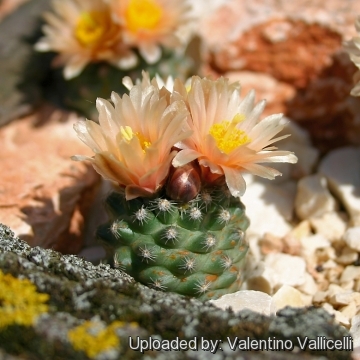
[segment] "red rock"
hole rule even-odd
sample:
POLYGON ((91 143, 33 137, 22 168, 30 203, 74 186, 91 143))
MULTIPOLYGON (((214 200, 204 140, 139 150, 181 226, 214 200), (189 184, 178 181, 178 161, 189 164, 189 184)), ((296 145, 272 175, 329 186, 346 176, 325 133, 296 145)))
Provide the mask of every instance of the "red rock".
POLYGON ((220 73, 236 70, 248 70, 270 74, 277 80, 289 83, 298 88, 303 88, 312 80, 316 78, 323 68, 331 64, 331 56, 341 45, 341 36, 333 31, 316 24, 308 24, 302 21, 285 19, 270 19, 264 23, 255 26, 230 43, 227 47, 218 52, 209 50, 209 66, 220 73), (277 35, 276 28, 283 29, 277 35))
POLYGON ((72 161, 69 157, 75 154, 91 154, 89 150, 77 137, 72 127, 76 119, 74 115, 66 114, 53 111, 49 117, 49 109, 43 109, 40 113, 15 121, 0 129, 0 142, 2 146, 2 155, 0 159, 1 176, 0 183, 0 221, 10 227, 21 238, 27 241, 30 245, 51 248, 64 253, 77 253, 83 246, 82 231, 84 224, 84 217, 90 205, 100 178, 90 165, 72 161))
MULTIPOLYGON (((360 14, 360 2, 350 2, 345 6, 343 0, 331 0, 326 3, 326 10, 321 2, 311 2, 304 0, 297 0, 289 2, 267 1, 255 0, 250 3, 233 0, 229 0, 209 15, 203 17, 200 33, 204 43, 204 60, 203 73, 215 76, 251 72, 272 77, 276 83, 288 86, 286 90, 272 86, 273 99, 269 104, 275 111, 279 110, 308 130, 315 146, 325 153, 336 147, 360 144, 360 100, 349 95, 353 85, 352 77, 356 70, 343 48, 342 43, 356 34, 354 23, 356 16, 360 14)), ((272 94, 266 82, 264 93, 272 94)), ((255 88, 260 90, 263 84, 260 80, 255 88)))

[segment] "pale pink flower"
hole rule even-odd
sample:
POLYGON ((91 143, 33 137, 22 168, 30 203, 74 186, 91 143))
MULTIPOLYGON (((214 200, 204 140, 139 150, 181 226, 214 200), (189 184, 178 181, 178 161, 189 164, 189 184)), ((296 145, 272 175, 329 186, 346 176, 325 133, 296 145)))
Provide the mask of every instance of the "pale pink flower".
POLYGON ((131 46, 137 48, 144 59, 150 64, 158 61, 161 56, 161 45, 170 48, 176 48, 181 46, 180 34, 182 29, 190 20, 189 16, 190 6, 186 0, 109 0, 113 10, 115 19, 121 24, 124 34, 124 41, 131 46))
POLYGON ((53 0, 53 12, 49 12, 44 15, 46 22, 43 28, 44 35, 34 47, 39 51, 53 51, 58 53, 54 63, 55 66, 64 66, 64 78, 70 79, 78 75, 88 63, 101 61, 105 61, 119 68, 128 69, 136 65, 137 61, 137 57, 123 42, 122 34, 120 25, 113 21, 111 10, 108 4, 102 0, 53 0))
POLYGON ((197 159, 201 166, 208 169, 213 174, 219 176, 224 175, 226 183, 232 195, 238 198, 244 194, 246 185, 242 173, 247 172, 270 179, 282 174, 273 168, 261 165, 261 163, 285 162, 296 163, 297 157, 289 151, 279 151, 270 144, 285 138, 289 135, 274 137, 284 128, 285 124, 281 122, 282 114, 271 115, 259 122, 259 117, 264 109, 265 101, 260 102, 254 107, 255 91, 250 92, 241 100, 239 87, 236 83, 230 84, 227 79, 221 78, 215 81, 205 78, 193 76, 190 87, 186 88, 180 81, 175 80, 173 93, 183 98, 189 109, 188 125, 193 132, 191 136, 178 143, 177 147, 181 149, 172 162, 175 167, 181 166, 197 159))
POLYGON ((190 135, 190 131, 186 127, 187 108, 182 101, 174 101, 169 105, 167 96, 161 95, 158 88, 152 85, 144 86, 139 84, 132 87, 129 94, 122 97, 113 92, 111 98, 114 105, 103 99, 97 99, 97 108, 99 112, 99 124, 89 120, 77 122, 74 127, 80 139, 94 151, 94 157, 76 156, 72 158, 76 160, 90 160, 96 171, 105 178, 117 183, 125 189, 126 200, 130 200, 139 196, 151 196, 160 190, 166 180, 173 159, 177 151, 172 149, 175 144, 190 135))

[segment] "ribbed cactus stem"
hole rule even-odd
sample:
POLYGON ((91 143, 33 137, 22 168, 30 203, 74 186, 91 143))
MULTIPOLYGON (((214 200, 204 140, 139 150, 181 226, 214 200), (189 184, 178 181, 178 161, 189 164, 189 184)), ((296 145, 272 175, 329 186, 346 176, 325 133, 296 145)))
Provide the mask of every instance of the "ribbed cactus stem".
POLYGON ((127 202, 123 194, 113 191, 106 200, 112 221, 99 227, 97 235, 104 243, 113 260, 114 265, 127 272, 138 281, 159 290, 175 292, 204 300, 218 297, 224 294, 237 291, 242 281, 245 258, 248 248, 245 238, 245 231, 249 225, 244 206, 239 199, 233 197, 223 186, 201 191, 195 199, 187 203, 179 203, 162 196, 155 199, 138 198, 127 202))

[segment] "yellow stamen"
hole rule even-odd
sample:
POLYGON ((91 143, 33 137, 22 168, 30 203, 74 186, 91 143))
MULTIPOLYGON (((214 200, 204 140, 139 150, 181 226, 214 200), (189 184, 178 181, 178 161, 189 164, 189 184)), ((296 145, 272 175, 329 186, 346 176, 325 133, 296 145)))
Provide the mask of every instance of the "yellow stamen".
POLYGON ((126 127, 121 126, 120 129, 121 134, 124 140, 126 140, 128 142, 132 139, 134 134, 132 128, 129 126, 124 126, 126 127))
POLYGON ((106 12, 95 11, 91 11, 82 13, 77 23, 75 30, 75 37, 83 46, 87 47, 98 44, 101 39, 106 32, 108 27, 108 18, 106 12))
POLYGON ((151 142, 147 141, 143 135, 142 133, 136 132, 134 133, 131 127, 129 126, 122 127, 121 125, 120 132, 123 138, 126 142, 129 142, 135 135, 139 141, 144 153, 145 153, 145 150, 151 146, 151 142))
POLYGON ((237 128, 235 126, 244 120, 244 116, 237 113, 231 121, 227 121, 225 120, 219 123, 213 124, 209 130, 209 134, 215 139, 217 147, 224 153, 228 154, 232 151, 238 147, 247 143, 251 141, 251 140, 244 131, 237 128))
POLYGON ((162 9, 155 0, 130 0, 126 13, 127 26, 130 31, 135 33, 142 29, 150 30, 156 28, 162 16, 162 9))

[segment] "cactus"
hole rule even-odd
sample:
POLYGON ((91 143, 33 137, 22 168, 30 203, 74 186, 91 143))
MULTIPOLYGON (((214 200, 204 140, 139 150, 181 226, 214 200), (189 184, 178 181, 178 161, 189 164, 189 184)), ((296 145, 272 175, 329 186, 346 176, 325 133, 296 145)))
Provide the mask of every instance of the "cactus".
POLYGON ((106 201, 112 221, 99 227, 97 234, 113 257, 113 264, 126 272, 142 283, 159 290, 176 292, 180 294, 196 297, 202 300, 214 298, 239 290, 243 277, 243 269, 248 248, 245 238, 245 231, 250 223, 245 214, 245 208, 238 198, 233 197, 225 187, 217 186, 200 192, 195 198, 187 203, 176 202, 163 195, 154 199, 138 198, 127 201, 121 192, 111 192, 106 201))
POLYGON ((255 94, 253 90, 241 100, 237 83, 231 84, 225 79, 212 80, 193 76, 187 86, 178 79, 165 82, 157 78, 150 80, 148 73, 143 73, 143 79, 134 85, 129 78, 123 80, 130 93, 121 97, 114 92, 111 97, 113 105, 105 99, 98 99, 99 125, 89 120, 76 122, 75 129, 80 139, 94 151, 94 157, 74 155, 73 160, 90 161, 97 172, 117 185, 118 192, 111 193, 106 201, 112 220, 98 229, 97 236, 105 244, 113 264, 133 276, 137 281, 160 290, 175 292, 205 300, 238 290, 241 284, 247 246, 243 236, 249 224, 241 199, 246 187, 242 173, 246 171, 270 179, 281 174, 275 169, 260 164, 264 162, 296 162, 297 158, 292 152, 279 150, 270 145, 286 136, 272 137, 282 130, 281 115, 273 115, 258 121, 264 102, 254 105, 255 94))

